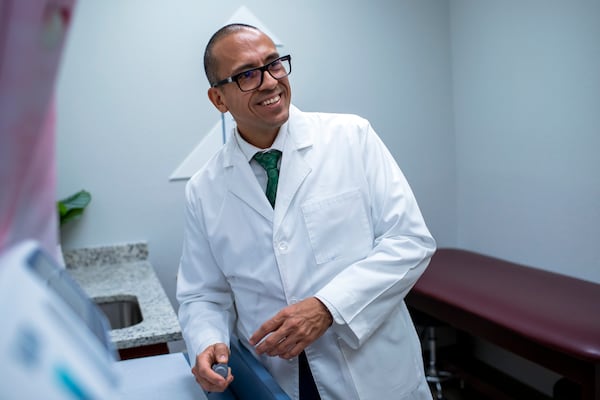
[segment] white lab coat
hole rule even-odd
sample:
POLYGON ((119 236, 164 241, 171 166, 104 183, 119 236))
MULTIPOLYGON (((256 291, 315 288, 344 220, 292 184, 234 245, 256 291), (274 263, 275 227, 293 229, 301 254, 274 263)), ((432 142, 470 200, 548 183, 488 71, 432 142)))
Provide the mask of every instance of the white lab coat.
MULTIPOLYGON (((353 115, 305 113, 292 106, 289 120, 281 129, 288 133, 281 161, 280 176, 275 210, 271 206, 235 140, 231 140, 188 182, 185 233, 177 290, 180 320, 191 358, 215 342, 229 343, 231 331, 248 347, 247 340, 259 326, 286 306, 312 296, 320 298, 332 312, 335 320, 330 330, 305 350, 322 399, 431 399, 424 376, 420 345, 403 299, 425 269, 435 249, 435 243, 424 222, 410 188, 394 159, 366 120, 353 115)), ((298 362, 264 355, 258 357, 286 392, 294 399, 298 399, 298 362)))

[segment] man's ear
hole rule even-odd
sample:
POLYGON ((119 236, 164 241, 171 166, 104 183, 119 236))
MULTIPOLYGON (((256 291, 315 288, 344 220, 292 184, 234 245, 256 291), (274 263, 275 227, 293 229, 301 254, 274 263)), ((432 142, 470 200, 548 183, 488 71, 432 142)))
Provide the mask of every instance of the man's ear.
POLYGON ((228 107, 227 106, 224 102, 224 100, 222 92, 219 88, 214 88, 212 87, 208 89, 208 95, 209 99, 218 110, 222 113, 224 113, 228 111, 228 107))

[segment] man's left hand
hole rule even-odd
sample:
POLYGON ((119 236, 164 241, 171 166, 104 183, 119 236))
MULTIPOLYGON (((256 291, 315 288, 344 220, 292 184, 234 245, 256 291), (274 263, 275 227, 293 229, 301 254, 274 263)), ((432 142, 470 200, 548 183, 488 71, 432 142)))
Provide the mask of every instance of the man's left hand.
POLYGON ((319 338, 331 325, 333 321, 332 315, 322 302, 314 297, 312 297, 284 308, 272 318, 264 323, 252 336, 249 340, 251 345, 255 346, 258 354, 267 354, 271 356, 278 356, 285 359, 289 359, 297 356, 309 345, 319 338))

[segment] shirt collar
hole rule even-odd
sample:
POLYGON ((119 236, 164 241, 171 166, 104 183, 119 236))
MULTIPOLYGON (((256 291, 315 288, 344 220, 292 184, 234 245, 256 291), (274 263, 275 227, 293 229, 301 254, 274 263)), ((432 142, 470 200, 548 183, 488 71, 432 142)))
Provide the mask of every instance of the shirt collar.
POLYGON ((289 134, 288 129, 288 120, 281 127, 273 143, 270 148, 264 149, 259 148, 249 143, 243 139, 236 128, 234 132, 234 136, 237 143, 240 149, 249 163, 257 152, 264 152, 275 149, 283 152, 285 142, 289 134))

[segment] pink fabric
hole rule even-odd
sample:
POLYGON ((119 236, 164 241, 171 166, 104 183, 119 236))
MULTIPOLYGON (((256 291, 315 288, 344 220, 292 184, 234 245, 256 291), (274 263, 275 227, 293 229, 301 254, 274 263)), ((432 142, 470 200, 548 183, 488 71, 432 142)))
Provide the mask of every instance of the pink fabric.
POLYGON ((74 0, 43 1, 35 0, 5 0, 0 8, 0 252, 12 245, 25 239, 36 239, 52 255, 58 257, 58 237, 55 190, 56 177, 55 170, 55 112, 52 100, 55 80, 69 20, 74 0))
POLYGON ((2 193, 0 204, 0 250, 25 239, 31 238, 38 240, 45 249, 52 255, 57 256, 58 234, 55 189, 55 152, 54 148, 55 130, 55 113, 53 105, 48 114, 42 130, 37 134, 20 134, 7 135, 1 139, 0 143, 4 150, 0 162, 2 193))

